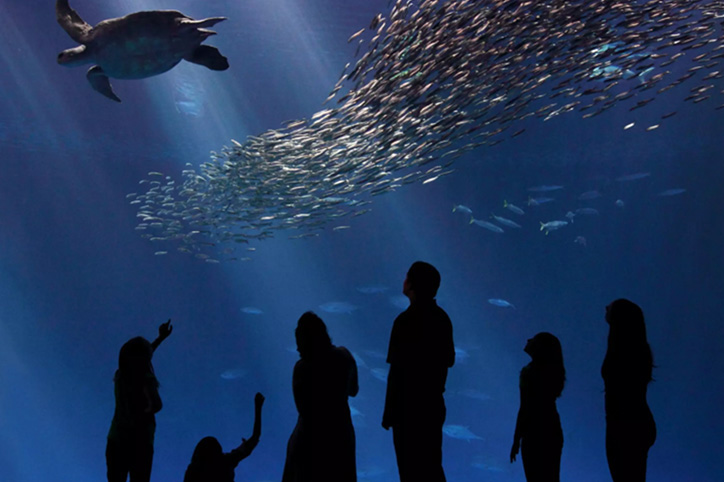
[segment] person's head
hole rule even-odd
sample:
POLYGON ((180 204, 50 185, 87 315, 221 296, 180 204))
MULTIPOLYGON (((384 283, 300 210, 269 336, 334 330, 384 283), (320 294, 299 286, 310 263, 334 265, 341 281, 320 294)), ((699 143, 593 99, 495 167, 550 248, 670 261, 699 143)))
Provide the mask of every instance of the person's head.
POLYGON ((557 337, 547 332, 540 332, 527 341, 524 351, 531 356, 533 364, 544 369, 548 374, 551 387, 554 391, 556 397, 560 396, 565 383, 565 372, 561 344, 557 337))
POLYGON ((223 451, 221 445, 215 437, 207 436, 200 440, 195 449, 192 456, 191 462, 187 468, 184 480, 186 482, 199 482, 213 479, 213 475, 219 468, 222 461, 223 451))
POLYGON ((625 333, 633 337, 646 339, 646 325, 644 321, 644 313, 637 304, 624 298, 621 298, 611 302, 606 308, 606 321, 613 331, 625 333))
POLYGON ((432 300, 436 296, 441 280, 440 274, 436 268, 430 264, 422 261, 416 261, 408 270, 403 287, 403 293, 411 299, 418 301, 432 300))
POLYGON ((540 332, 527 341, 524 351, 530 355, 532 359, 544 362, 555 362, 562 361, 562 350, 560 342, 557 337, 547 332, 540 332))
POLYGON ((653 368, 653 356, 647 340, 645 321, 642 309, 634 303, 626 299, 618 299, 607 305, 605 318, 609 326, 608 346, 606 358, 610 365, 615 364, 621 365, 623 370, 631 370, 641 367, 646 370, 648 379, 651 379, 651 372, 653 368))
POLYGON ((326 326, 321 318, 311 311, 307 311, 299 318, 295 334, 297 344, 297 348, 301 358, 308 358, 331 346, 331 339, 328 334, 326 326))
POLYGON ((646 330, 643 312, 639 306, 632 302, 626 299, 618 299, 607 305, 605 318, 610 327, 610 335, 615 343, 632 344, 638 344, 647 343, 646 330))
POLYGON ((119 355, 119 371, 122 377, 130 379, 140 379, 149 373, 153 374, 152 360, 153 350, 150 342, 144 338, 139 336, 131 339, 122 346, 119 355))

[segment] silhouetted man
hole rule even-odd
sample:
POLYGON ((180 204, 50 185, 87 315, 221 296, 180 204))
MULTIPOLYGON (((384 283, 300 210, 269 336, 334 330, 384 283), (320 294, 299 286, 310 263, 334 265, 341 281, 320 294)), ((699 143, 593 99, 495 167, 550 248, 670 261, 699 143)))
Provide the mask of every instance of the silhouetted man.
POLYGON ((442 465, 442 428, 446 413, 443 395, 448 369, 453 366, 455 357, 451 322, 444 310, 437 306, 435 297, 440 284, 440 274, 432 265, 419 261, 410 267, 403 285, 403 293, 410 299, 410 306, 395 319, 391 334, 387 360, 390 365, 382 426, 386 429, 392 428, 399 473, 401 482, 445 482, 445 477, 442 465))

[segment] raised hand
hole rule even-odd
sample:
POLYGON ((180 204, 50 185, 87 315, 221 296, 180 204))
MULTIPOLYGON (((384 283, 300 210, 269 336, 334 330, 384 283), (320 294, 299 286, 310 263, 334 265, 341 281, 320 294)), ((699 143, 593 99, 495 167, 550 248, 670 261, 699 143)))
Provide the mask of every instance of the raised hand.
POLYGON ((162 340, 166 338, 172 333, 173 327, 172 325, 171 327, 171 322, 170 318, 167 322, 163 323, 159 326, 159 338, 162 340))
POLYGON ((260 393, 256 393, 254 401, 255 403, 255 407, 256 409, 260 409, 265 401, 265 397, 260 393))

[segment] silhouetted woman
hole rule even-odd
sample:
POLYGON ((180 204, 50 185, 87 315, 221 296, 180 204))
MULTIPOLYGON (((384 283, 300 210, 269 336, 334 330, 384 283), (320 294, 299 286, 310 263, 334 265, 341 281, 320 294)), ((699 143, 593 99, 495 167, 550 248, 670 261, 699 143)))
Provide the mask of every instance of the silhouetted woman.
POLYGON ((643 313, 639 306, 626 299, 618 299, 606 307, 606 320, 609 325, 608 347, 601 371, 605 387, 606 431, 606 449, 610 472, 614 482, 645 482, 648 450, 654 443, 656 436, 656 426, 646 398, 648 383, 652 380, 653 358, 647 339, 643 313))
POLYGON ((520 371, 520 404, 510 456, 511 462, 514 462, 522 441, 522 458, 527 482, 558 482, 563 441, 563 436, 558 412, 556 406, 556 399, 561 395, 565 381, 565 372, 560 342, 553 334, 542 332, 528 340, 524 350, 533 360, 520 371))
POLYGON ((159 384, 155 376, 151 361, 154 352, 161 342, 171 334, 172 328, 170 320, 159 326, 159 337, 152 343, 142 337, 136 337, 126 342, 122 347, 119 354, 119 367, 114 376, 115 410, 108 436, 106 450, 107 476, 108 482, 125 482, 130 474, 130 482, 148 482, 150 478, 154 450, 155 422, 155 414, 163 407, 158 391, 159 384))
POLYGON ((314 313, 309 312, 302 314, 295 332, 300 359, 295 365, 293 375, 293 394, 298 413, 297 424, 289 440, 282 482, 356 482, 355 435, 348 404, 348 396, 355 396, 358 391, 357 366, 354 359, 346 348, 333 346, 323 321, 314 313))
POLYGON ((264 400, 262 393, 256 393, 255 398, 255 418, 252 436, 248 440, 242 438, 242 444, 228 453, 224 453, 221 445, 215 437, 209 436, 202 439, 197 445, 192 456, 192 460, 185 473, 184 482, 234 482, 235 476, 235 469, 239 462, 250 455, 258 443, 261 433, 261 411, 264 400))

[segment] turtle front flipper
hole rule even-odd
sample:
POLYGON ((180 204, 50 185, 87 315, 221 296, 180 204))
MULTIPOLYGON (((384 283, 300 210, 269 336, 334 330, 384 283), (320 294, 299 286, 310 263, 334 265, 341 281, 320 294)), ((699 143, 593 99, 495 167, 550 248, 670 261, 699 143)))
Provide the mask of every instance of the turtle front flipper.
POLYGON ((192 53, 184 57, 184 59, 190 62, 204 66, 212 70, 221 71, 228 69, 229 65, 227 58, 222 55, 217 48, 211 46, 201 45, 195 49, 192 53))
POLYGON ((190 18, 182 18, 179 22, 183 27, 193 29, 201 29, 212 26, 222 21, 226 20, 226 17, 214 17, 198 20, 194 20, 190 18))
POLYGON ((89 69, 86 76, 93 89, 105 96, 117 102, 121 102, 121 99, 117 96, 113 90, 108 77, 105 74, 100 66, 94 66, 89 69))
POLYGON ((92 27, 81 18, 76 11, 69 6, 68 0, 57 0, 56 7, 56 17, 58 22, 61 26, 69 35, 72 39, 79 43, 85 43, 89 40, 92 27))

